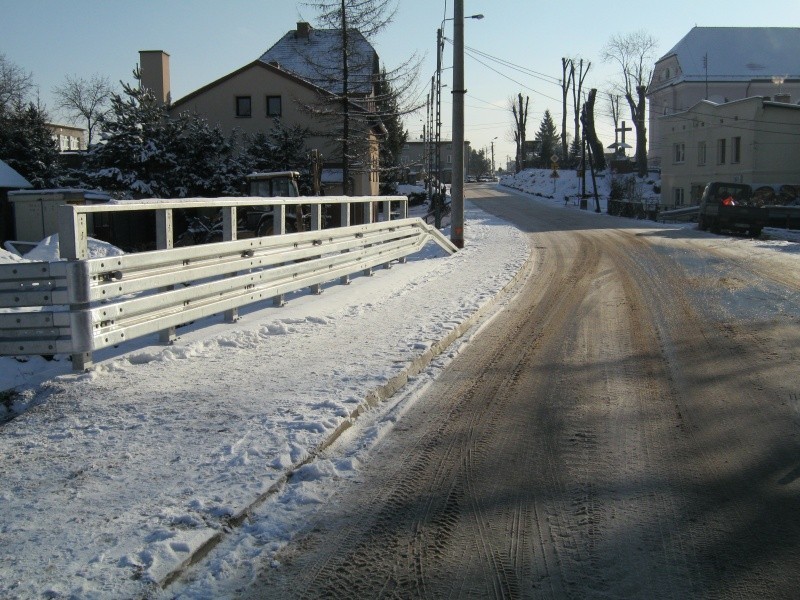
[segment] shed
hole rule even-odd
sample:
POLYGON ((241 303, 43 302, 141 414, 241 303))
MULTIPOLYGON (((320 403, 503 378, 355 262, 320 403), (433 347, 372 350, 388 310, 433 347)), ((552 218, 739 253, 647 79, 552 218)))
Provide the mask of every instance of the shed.
POLYGON ((0 237, 2 242, 13 238, 14 234, 14 226, 11 206, 8 200, 8 194, 9 190, 29 189, 33 187, 24 177, 2 160, 0 160, 0 237))

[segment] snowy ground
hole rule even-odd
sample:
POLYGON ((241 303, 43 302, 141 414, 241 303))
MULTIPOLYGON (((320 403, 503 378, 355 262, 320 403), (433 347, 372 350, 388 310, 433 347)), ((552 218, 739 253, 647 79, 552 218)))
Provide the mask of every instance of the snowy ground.
MULTIPOLYGON (((249 577, 293 536, 316 505, 326 500, 335 479, 356 477, 367 450, 415 401, 424 387, 470 337, 476 312, 504 300, 502 292, 520 272, 531 252, 524 234, 467 204, 467 247, 451 257, 431 245, 402 265, 354 279, 350 286, 329 285, 321 296, 294 294, 284 308, 261 306, 242 312, 242 319, 232 327, 215 318, 182 331, 176 344, 164 348, 145 338, 134 346, 98 353, 96 369, 86 374, 72 374, 64 357, 53 360, 0 358, 0 390, 15 386, 14 405, 22 414, 0 428, 0 598, 236 597, 236 582, 249 577), (156 586, 211 540, 217 549, 165 593, 156 586), (352 424, 341 436, 354 442, 352 452, 312 460, 321 446, 352 424), (438 356, 439 342, 464 331, 468 334, 438 356), (408 376, 412 381, 390 399, 375 406, 373 400, 389 396, 408 376)), ((555 183, 541 173, 520 175, 513 185, 535 195, 530 199, 579 210, 562 199, 576 180, 565 175, 555 183)), ((747 243, 800 256, 800 234, 765 230, 765 239, 747 243)), ((679 227, 646 223, 645 227, 679 227)))

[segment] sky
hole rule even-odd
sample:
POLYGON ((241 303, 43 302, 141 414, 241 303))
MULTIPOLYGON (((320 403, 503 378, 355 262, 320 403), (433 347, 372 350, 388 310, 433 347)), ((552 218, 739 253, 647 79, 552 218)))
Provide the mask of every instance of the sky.
MULTIPOLYGON (((465 15, 484 14, 483 20, 465 20, 466 139, 476 148, 494 149, 498 166, 514 153, 509 100, 521 93, 530 97, 528 137, 537 129, 546 108, 561 128, 561 57, 578 57, 592 63, 583 88, 608 89, 610 82, 620 78, 613 66, 600 61, 601 51, 611 36, 643 30, 654 36, 659 44, 656 59, 667 52, 694 26, 800 26, 800 3, 789 0, 763 0, 756 5, 742 0, 718 1, 674 0, 668 5, 642 2, 639 14, 630 12, 636 2, 577 0, 569 3, 543 3, 532 0, 465 0, 465 15)), ((316 10, 295 0, 140 0, 131 3, 120 0, 2 0, 2 31, 0 53, 31 74, 44 104, 53 107, 52 90, 68 74, 86 78, 99 73, 114 81, 131 81, 139 50, 163 50, 170 54, 173 99, 179 98, 258 58, 301 19, 315 24, 316 10)), ((435 69, 436 29, 453 13, 453 0, 399 0, 394 22, 373 41, 381 60, 389 68, 400 65, 414 53, 422 58, 417 96, 423 104, 435 69)), ((609 110, 601 103, 597 108, 597 133, 606 147, 615 140, 609 110)), ((443 138, 451 137, 450 98, 445 87, 442 94, 443 138)), ((406 120, 411 139, 419 139, 425 119, 425 109, 406 120)), ((443 82, 451 88, 452 44, 445 43, 443 82)), ((452 20, 444 22, 444 37, 452 41, 452 20)))
MULTIPOLYGON (((133 598, 213 600, 241 597, 241 587, 267 565, 279 569, 277 554, 309 523, 322 503, 335 501, 338 482, 358 480, 371 450, 424 396, 424 390, 513 296, 502 291, 516 279, 526 277, 531 250, 527 235, 467 203, 468 239, 464 249, 451 256, 431 243, 404 263, 352 278, 350 285, 328 284, 321 296, 300 292, 287 296, 288 304, 276 309, 269 300, 240 311, 240 320, 231 326, 215 315, 178 329, 179 337, 171 346, 158 345, 155 334, 95 353, 96 365, 90 373, 72 373, 66 356, 30 357, 26 362, 0 356, 0 391, 16 385, 14 406, 21 414, 1 427, 0 444, 0 598, 133 598), (164 590, 151 587, 175 570, 207 541, 221 532, 221 544, 189 571, 189 577, 164 590), (407 375, 410 381, 396 393, 370 409, 366 398, 407 375), (361 414, 325 454, 314 457, 316 447, 335 438, 342 425, 359 409, 361 414), (251 508, 250 517, 239 527, 228 527, 229 518, 251 508), (437 354, 436 344, 454 332, 462 336, 437 354)), ((758 260, 781 261, 789 272, 800 266, 800 234, 768 228, 761 239, 721 236, 695 231, 685 233, 712 244, 725 243, 758 260)), ((543 203, 578 216, 579 208, 560 199, 578 194, 578 178, 551 179, 547 171, 528 170, 503 182, 522 190, 531 203, 543 203)), ((587 210, 582 215, 649 232, 695 227, 625 219, 587 210)), ((603 198, 608 194, 610 176, 597 179, 603 198)), ((0 263, 21 260, 0 249, 0 263)), ((41 246, 55 259, 54 246, 46 241, 41 246)))

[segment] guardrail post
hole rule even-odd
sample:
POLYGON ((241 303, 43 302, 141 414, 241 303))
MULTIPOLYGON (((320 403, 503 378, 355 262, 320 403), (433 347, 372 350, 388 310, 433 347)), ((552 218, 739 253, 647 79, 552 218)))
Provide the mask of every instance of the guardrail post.
MULTIPOLYGON (((274 235, 286 235, 286 207, 284 203, 279 205, 273 206, 273 231, 274 235)), ((273 298, 273 305, 276 307, 282 307, 285 303, 285 294, 281 294, 273 298)))
MULTIPOLYGON (((350 217, 351 213, 349 200, 348 202, 341 203, 340 208, 340 227, 350 227, 350 217)), ((347 285, 350 283, 350 279, 349 275, 345 275, 340 278, 340 283, 343 285, 347 285)), ((346 250, 341 252, 347 252, 346 250)))
MULTIPOLYGON (((408 197, 404 198, 406 199, 400 201, 400 219, 407 219, 409 215, 408 197)), ((399 263, 403 264, 407 262, 407 258, 404 256, 399 259, 399 263)))
MULTIPOLYGON (((369 224, 373 223, 373 212, 372 214, 373 203, 371 201, 363 203, 365 204, 363 212, 364 216, 364 224, 369 224)), ((373 276, 373 268, 368 268, 363 271, 363 276, 373 276)), ((366 245, 365 248, 372 246, 370 245, 366 245)))
MULTIPOLYGON (((173 213, 172 209, 163 209, 155 211, 156 221, 156 248, 160 250, 168 249, 172 249, 174 245, 173 213)), ((159 342, 163 344, 170 344, 174 342, 177 336, 175 327, 169 327, 159 332, 159 342)), ((163 291, 169 291, 175 288, 171 285, 160 289, 163 291)))
MULTIPOLYGON (((88 247, 87 216, 77 212, 74 205, 58 205, 59 254, 61 258, 72 262, 89 259, 88 247)), ((91 340, 92 334, 92 325, 74 317, 91 306, 86 302, 79 302, 69 305, 70 317, 70 336, 74 348, 76 340, 91 340), (75 331, 76 327, 89 330, 85 331, 75 331)), ((88 369, 94 364, 91 350, 71 353, 73 371, 83 371, 88 369)), ((86 286, 87 282, 76 282, 68 279, 67 285, 73 287, 70 291, 70 297, 84 298, 85 294, 81 291, 75 290, 75 286, 86 286)))
MULTIPOLYGON (((382 202, 382 211, 384 215, 384 221, 391 221, 391 200, 386 200, 382 202)), ((391 269, 391 262, 387 262, 383 264, 383 269, 391 269)))
MULTIPOLYGON (((310 205, 311 209, 311 230, 316 231, 322 230, 322 204, 319 202, 310 205)), ((315 284, 310 287, 311 293, 318 295, 322 293, 322 284, 315 284)))
MULTIPOLYGON (((222 241, 233 241, 237 239, 237 207, 224 207, 221 209, 222 213, 222 241)), ((234 308, 224 311, 224 321, 227 323, 233 323, 237 321, 239 317, 238 308, 234 308)), ((230 276, 235 277, 239 273, 231 273, 230 276)))

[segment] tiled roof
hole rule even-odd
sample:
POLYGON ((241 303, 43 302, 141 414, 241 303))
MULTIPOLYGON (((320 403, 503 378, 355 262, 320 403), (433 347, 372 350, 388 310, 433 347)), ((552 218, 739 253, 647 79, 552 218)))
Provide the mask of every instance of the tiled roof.
MULTIPOLYGON (((308 36, 299 34, 297 30, 291 30, 258 59, 266 63, 275 63, 282 69, 293 73, 315 85, 337 95, 343 91, 341 57, 342 38, 340 30, 319 30, 309 28, 308 36)), ((348 84, 349 92, 359 94, 369 94, 373 89, 374 80, 378 67, 378 57, 372 46, 358 30, 350 30, 349 34, 352 48, 348 62, 349 71, 348 84)))

